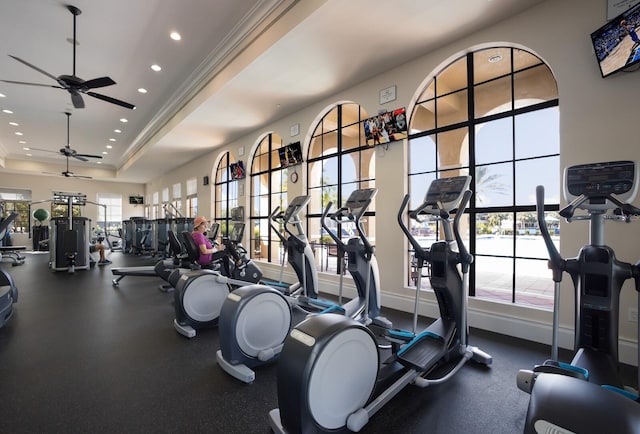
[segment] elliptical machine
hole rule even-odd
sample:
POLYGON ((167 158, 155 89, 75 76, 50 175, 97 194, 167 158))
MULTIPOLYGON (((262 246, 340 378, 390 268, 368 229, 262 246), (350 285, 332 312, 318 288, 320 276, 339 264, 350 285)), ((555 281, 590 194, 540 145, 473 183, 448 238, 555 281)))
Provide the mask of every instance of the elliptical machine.
POLYGON ((13 304, 17 303, 18 299, 18 290, 11 275, 7 272, 3 270, 0 270, 0 328, 2 328, 10 319, 13 313, 13 304))
MULTIPOLYGON (((289 204, 286 209, 281 211, 279 206, 269 215, 269 225, 280 239, 288 262, 296 274, 298 281, 287 287, 277 286, 287 295, 295 296, 300 294, 315 299, 318 295, 318 276, 313 253, 300 219, 299 214, 307 205, 312 197, 305 195, 295 197, 289 204), (275 222, 280 222, 285 234, 276 226, 275 222)), ((284 268, 284 261, 283 259, 280 274, 280 282, 282 282, 282 276, 284 268)))
POLYGON ((640 261, 635 264, 619 261, 610 247, 604 244, 604 220, 630 222, 632 216, 640 215, 640 210, 630 204, 635 198, 638 188, 638 164, 632 161, 609 162, 578 165, 566 168, 564 174, 564 192, 568 205, 559 212, 567 221, 588 220, 590 225, 590 243, 582 248, 576 258, 563 259, 553 243, 544 219, 544 186, 537 186, 537 218, 550 258, 548 267, 552 269, 555 290, 552 344, 552 358, 530 370, 521 370, 516 378, 518 387, 531 395, 524 429, 524 433, 601 433, 605 432, 626 433, 637 433, 640 428, 640 402, 637 394, 626 389, 619 375, 618 342, 620 294, 624 281, 634 278, 636 291, 640 291, 640 261), (575 321, 574 356, 570 364, 558 361, 559 296, 560 284, 564 271, 571 276, 575 289, 575 321), (575 215, 577 209, 585 210, 587 214, 575 215))
MULTIPOLYGON (((211 269, 200 269, 188 271, 180 275, 177 281, 169 279, 175 288, 174 295, 174 306, 175 312, 174 327, 177 332, 188 338, 196 337, 196 329, 217 327, 223 303, 231 289, 257 282, 262 277, 262 273, 258 266, 240 252, 244 251, 240 244, 244 230, 244 222, 234 222, 232 232, 228 239, 223 240, 226 256, 230 257, 230 264, 229 277, 211 269)), ((190 233, 184 232, 185 240, 193 243, 191 247, 194 257, 197 253, 197 247, 191 238, 190 233)))
MULTIPOLYGON (((367 423, 370 417, 408 384, 424 387, 444 382, 450 378, 470 359, 486 365, 492 364, 491 356, 467 344, 466 303, 468 281, 467 275, 472 258, 466 250, 459 232, 459 222, 471 194, 467 189, 471 177, 462 176, 433 181, 423 204, 409 216, 414 219, 424 212, 442 221, 445 240, 436 242, 428 250, 421 246, 405 226, 403 214, 410 198, 406 195, 398 215, 399 224, 415 250, 419 269, 427 262, 431 265, 431 283, 438 300, 441 317, 420 334, 394 331, 387 335, 394 351, 390 358, 381 363, 378 342, 372 331, 361 323, 346 317, 330 314, 311 317, 294 328, 286 339, 277 371, 278 407, 269 413, 271 429, 278 433, 300 433, 358 431, 367 423), (455 360, 457 365, 442 377, 433 380, 425 378, 436 366, 455 360), (406 342, 399 350, 395 350, 398 340, 405 335, 406 342), (449 212, 458 207, 452 229, 449 212), (458 271, 458 265, 462 265, 463 275, 458 271), (452 249, 457 242, 459 252, 452 249)), ((414 317, 417 318, 421 279, 418 279, 414 317)))
MULTIPOLYGON (((288 295, 268 286, 254 285, 240 288, 229 294, 223 305, 219 324, 220 348, 215 355, 221 368, 234 377, 246 383, 254 382, 255 374, 252 368, 274 361, 279 357, 284 342, 294 322, 294 308, 305 314, 323 314, 334 312, 354 318, 360 318, 363 314, 376 318, 379 314, 379 292, 377 263, 363 264, 367 249, 361 240, 367 238, 361 225, 361 219, 376 193, 375 189, 355 190, 347 200, 346 204, 329 218, 338 220, 342 218, 351 223, 355 223, 359 236, 350 240, 351 250, 350 268, 359 295, 342 305, 317 299, 317 274, 313 257, 298 216, 310 200, 310 196, 295 197, 282 215, 284 226, 290 237, 281 237, 288 252, 289 261, 302 285, 292 285, 288 295), (366 296, 364 269, 375 275, 371 279, 371 297, 366 296), (306 286, 308 297, 300 293, 306 286), (296 233, 291 232, 290 227, 296 228, 296 233), (368 299, 370 310, 366 309, 368 299)), ((331 207, 330 202, 322 214, 323 225, 331 207)), ((271 214, 274 218, 279 214, 275 212, 271 214)), ((277 227, 272 228, 278 232, 277 227)))

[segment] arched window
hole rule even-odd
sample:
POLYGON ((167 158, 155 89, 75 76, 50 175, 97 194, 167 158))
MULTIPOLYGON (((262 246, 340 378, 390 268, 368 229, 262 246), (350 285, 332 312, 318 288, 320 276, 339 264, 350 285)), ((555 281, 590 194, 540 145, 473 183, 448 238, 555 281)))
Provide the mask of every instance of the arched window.
MULTIPOLYGON (((539 233, 535 212, 535 189, 538 184, 545 185, 547 218, 556 231, 559 205, 559 116, 557 84, 548 66, 539 58, 526 50, 510 47, 494 47, 465 54, 447 66, 426 82, 413 108, 409 126, 409 184, 412 208, 420 203, 430 182, 435 178, 471 174, 473 195, 463 222, 470 251, 475 257, 470 276, 470 295, 501 301, 551 307, 553 293, 552 281, 546 265, 547 252, 539 233)), ((427 246, 440 236, 438 227, 432 223, 413 227, 427 246)), ((409 273, 411 283, 415 283, 416 274, 409 273)), ((422 287, 429 287, 426 278, 422 287)), ((559 243, 559 230, 555 237, 559 243)))
POLYGON ((261 139, 254 153, 251 168, 251 197, 250 224, 251 254, 252 258, 265 260, 279 263, 280 259, 279 252, 280 241, 276 234, 269 230, 269 223, 268 218, 271 212, 278 206, 285 209, 287 205, 287 185, 289 169, 281 166, 278 151, 283 145, 283 139, 276 133, 268 133, 261 139))
POLYGON ((216 171, 215 180, 215 198, 214 221, 220 224, 219 233, 219 237, 228 236, 232 226, 230 223, 231 217, 230 210, 238 206, 238 182, 230 176, 230 165, 236 161, 231 153, 227 152, 222 155, 219 161, 216 171))
MULTIPOLYGON (((344 203, 351 192, 357 189, 375 187, 375 148, 366 143, 364 123, 368 117, 365 111, 356 103, 344 103, 338 105, 326 113, 318 123, 312 135, 307 157, 307 167, 308 193, 312 198, 307 210, 308 224, 307 234, 315 249, 320 271, 337 272, 337 255, 342 253, 337 251, 334 243, 321 226, 320 219, 325 206, 332 201, 334 211, 344 203)), ((375 239, 375 201, 366 213, 367 218, 364 226, 369 238, 375 239)), ((335 226, 331 229, 339 233, 346 239, 351 235, 354 228, 346 225, 335 226)))

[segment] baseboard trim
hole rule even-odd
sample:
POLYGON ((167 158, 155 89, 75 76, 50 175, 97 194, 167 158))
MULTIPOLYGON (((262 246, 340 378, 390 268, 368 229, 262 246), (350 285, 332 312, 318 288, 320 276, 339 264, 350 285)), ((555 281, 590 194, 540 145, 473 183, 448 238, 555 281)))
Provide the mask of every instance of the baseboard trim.
MULTIPOLYGON (((487 312, 471 307, 468 311, 468 326, 548 345, 551 345, 552 325, 545 323, 492 312, 487 312)), ((628 339, 621 338, 619 342, 619 357, 621 362, 633 366, 638 366, 638 350, 637 343, 628 339)), ((412 312, 414 300, 400 295, 382 293, 382 304, 390 308, 406 312, 412 312)), ((573 330, 562 326, 559 331, 558 343, 561 348, 572 349, 574 337, 573 330)), ((420 300, 420 312, 430 317, 435 317, 439 314, 437 304, 430 300, 420 300)))
MULTIPOLYGON (((552 327, 550 323, 520 317, 504 313, 490 312, 470 305, 468 312, 468 322, 471 327, 548 345, 551 345, 552 327)), ((409 313, 413 312, 414 298, 386 292, 381 293, 381 304, 385 307, 409 313)), ((619 357, 621 362, 633 366, 638 366, 638 346, 636 342, 622 337, 619 342, 619 357)), ((337 296, 337 286, 338 276, 319 275, 319 284, 321 291, 337 296)), ((559 331, 558 343, 561 348, 573 349, 573 329, 561 327, 559 331)), ((424 299, 420 301, 420 314, 434 318, 439 315, 436 301, 424 299)), ((356 292, 350 278, 345 278, 343 292, 346 297, 353 297, 356 292)), ((275 269, 265 264, 263 270, 267 274, 279 279, 280 268, 275 269)), ((297 277, 286 268, 283 274, 283 280, 289 282, 296 281, 297 277)))

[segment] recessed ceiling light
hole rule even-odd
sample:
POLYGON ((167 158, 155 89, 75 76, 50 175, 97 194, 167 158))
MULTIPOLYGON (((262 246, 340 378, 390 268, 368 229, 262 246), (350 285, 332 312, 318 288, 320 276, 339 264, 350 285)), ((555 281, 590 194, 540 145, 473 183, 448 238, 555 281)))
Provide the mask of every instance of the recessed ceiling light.
POLYGON ((173 40, 177 41, 181 40, 181 35, 177 32, 173 31, 175 32, 171 32, 170 36, 173 40))
POLYGON ((4 98, 7 96, 1 93, 0 94, 0 98, 4 98))
POLYGON ((126 123, 129 121, 125 118, 121 118, 120 121, 124 123, 126 123))
POLYGON ((114 138, 109 138, 109 141, 114 142, 117 140, 114 138))
POLYGON ((161 71, 162 68, 158 65, 157 64, 153 64, 151 67, 152 70, 157 72, 161 71))
POLYGON ((23 140, 21 140, 17 143, 22 144, 26 144, 27 142, 23 140))
POLYGON ((9 125, 15 126, 19 126, 19 124, 15 122, 9 122, 9 125))
POLYGON ((502 60, 502 56, 498 54, 499 55, 494 55, 488 58, 488 62, 490 63, 494 63, 498 62, 502 60))
POLYGON ((15 135, 21 136, 24 134, 21 132, 15 132, 15 135))
POLYGON ((8 114, 13 114, 13 111, 7 109, 3 109, 2 112, 8 114))
POLYGON ((31 149, 28 147, 23 147, 23 150, 28 151, 31 149))
POLYGON ((107 150, 108 149, 112 149, 114 147, 111 145, 106 145, 107 150))
POLYGON ((118 129, 114 129, 114 132, 119 133, 123 132, 122 131, 118 129))
POLYGON ((97 164, 102 164, 102 162, 101 161, 97 161, 97 164))
POLYGON ((108 152, 107 151, 103 151, 102 154, 104 155, 108 155, 108 152))
POLYGON ((33 155, 31 153, 27 153, 26 156, 30 157, 33 155))
POLYGON ((138 91, 139 93, 146 94, 147 92, 148 91, 144 88, 139 88, 138 91))

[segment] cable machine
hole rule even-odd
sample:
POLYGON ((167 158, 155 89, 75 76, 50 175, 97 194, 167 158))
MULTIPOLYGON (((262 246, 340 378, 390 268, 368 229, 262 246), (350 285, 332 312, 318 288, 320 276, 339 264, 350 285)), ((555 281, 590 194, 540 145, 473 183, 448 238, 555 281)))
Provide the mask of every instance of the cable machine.
POLYGON ((33 202, 29 205, 29 212, 31 216, 31 205, 48 202, 54 205, 67 205, 67 215, 63 217, 51 217, 50 225, 49 251, 50 255, 49 266, 52 271, 66 271, 73 274, 76 269, 87 269, 91 266, 89 246, 91 223, 91 219, 79 216, 73 216, 73 206, 84 206, 89 203, 103 208, 105 223, 107 219, 107 205, 87 200, 86 195, 82 193, 54 192, 52 199, 33 202))

